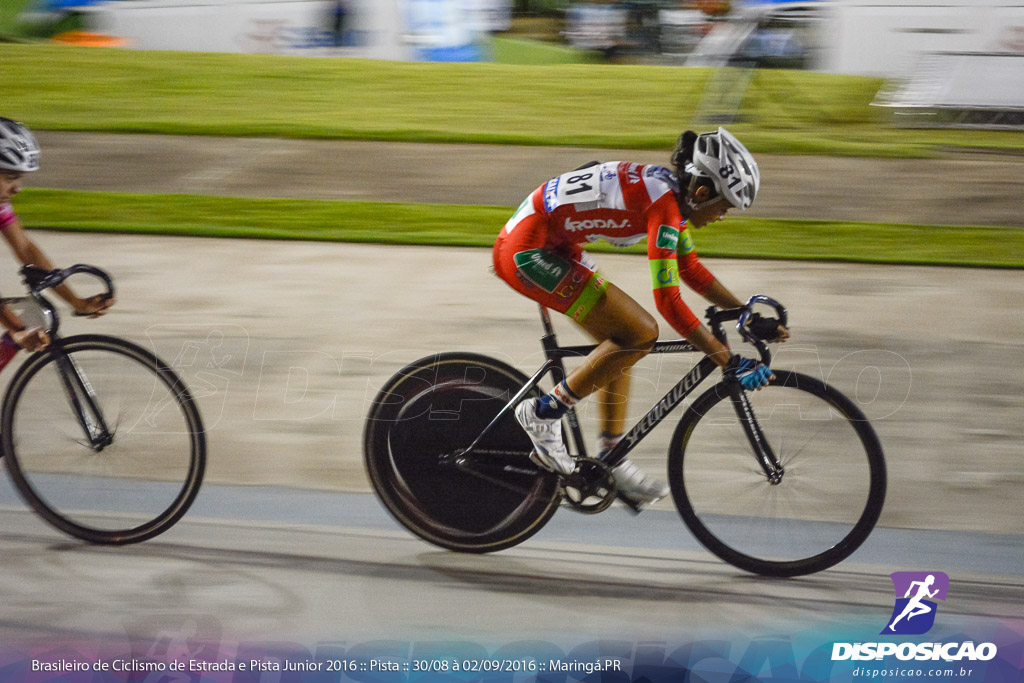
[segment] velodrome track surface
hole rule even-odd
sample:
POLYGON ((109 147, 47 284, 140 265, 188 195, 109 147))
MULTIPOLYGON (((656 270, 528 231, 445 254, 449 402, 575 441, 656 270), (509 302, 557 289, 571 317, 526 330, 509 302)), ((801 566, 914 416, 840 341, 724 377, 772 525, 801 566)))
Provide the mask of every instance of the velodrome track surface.
MULTIPOLYGON (((238 196, 502 205, 517 207, 527 193, 547 179, 590 160, 623 160, 667 164, 669 151, 360 142, 42 132, 43 169, 32 178, 32 185, 72 189, 153 193, 217 194, 238 196)), ((941 159, 915 160, 758 155, 763 187, 749 215, 779 218, 806 218, 894 223, 1022 226, 1020 197, 1024 184, 1024 156, 977 152, 952 154, 941 159)))
MULTIPOLYGON (((742 575, 698 548, 667 504, 636 518, 615 509, 593 518, 562 511, 533 541, 495 556, 467 557, 439 551, 409 536, 387 517, 370 494, 361 463, 362 418, 378 386, 407 361, 441 350, 472 350, 498 356, 526 370, 539 363, 537 310, 487 273, 487 250, 36 233, 35 237, 58 263, 92 262, 111 270, 120 286, 117 310, 99 322, 65 318, 65 333, 95 331, 123 335, 153 348, 204 391, 200 403, 209 430, 210 460, 206 486, 186 519, 161 538, 130 549, 88 548, 49 531, 5 486, 0 491, 0 539, 5 547, 4 580, 0 585, 0 632, 3 642, 171 634, 203 639, 367 642, 375 638, 471 639, 502 644, 518 638, 664 638, 673 633, 722 633, 809 632, 840 621, 880 627, 893 603, 888 573, 900 569, 935 569, 955 574, 960 592, 953 610, 965 617, 1018 617, 1024 596, 1021 586, 1020 455, 1024 345, 1020 340, 1024 277, 1020 271, 708 260, 709 267, 741 296, 764 291, 790 308, 794 339, 778 351, 776 365, 818 373, 855 398, 874 422, 889 458, 890 489, 880 528, 848 563, 813 578, 771 583, 742 575)), ((637 416, 687 368, 691 358, 642 361, 633 402, 637 416)), ((650 301, 641 257, 600 255, 602 270, 642 302, 650 301)), ((661 471, 672 424, 665 424, 645 441, 637 460, 652 471, 661 471)), ((4 269, 0 292, 17 291, 13 269, 4 269)), ((227 170, 216 164, 205 169, 207 189, 227 170)), ((284 196, 283 182, 268 185, 267 195, 284 196)), ((568 341, 580 338, 563 322, 557 327, 568 341)), ((86 165, 83 175, 113 176, 86 165)), ((132 191, 127 174, 116 189, 132 191)))

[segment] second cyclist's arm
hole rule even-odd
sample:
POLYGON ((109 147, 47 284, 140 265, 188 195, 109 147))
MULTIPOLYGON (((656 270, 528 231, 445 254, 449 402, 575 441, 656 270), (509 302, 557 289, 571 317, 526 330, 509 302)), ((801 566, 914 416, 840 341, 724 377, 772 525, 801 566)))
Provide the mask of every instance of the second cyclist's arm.
POLYGON ((10 332, 19 332, 26 329, 24 323, 10 310, 6 304, 0 303, 0 326, 10 332))
MULTIPOLYGON (((18 219, 12 216, 9 221, 0 226, 0 232, 6 240, 15 256, 23 265, 31 265, 48 270, 54 270, 55 266, 32 239, 25 232, 18 219)), ((85 299, 79 298, 68 285, 62 284, 54 287, 54 291, 73 307, 79 315, 101 315, 113 304, 113 300, 107 300, 101 296, 96 296, 85 299)))
MULTIPOLYGON (((48 270, 53 270, 54 266, 38 246, 28 237, 17 218, 13 218, 8 224, 4 225, 1 234, 5 238, 16 258, 24 265, 31 265, 48 270)), ((73 303, 68 297, 76 298, 67 286, 61 285, 53 289, 65 299, 73 303)))

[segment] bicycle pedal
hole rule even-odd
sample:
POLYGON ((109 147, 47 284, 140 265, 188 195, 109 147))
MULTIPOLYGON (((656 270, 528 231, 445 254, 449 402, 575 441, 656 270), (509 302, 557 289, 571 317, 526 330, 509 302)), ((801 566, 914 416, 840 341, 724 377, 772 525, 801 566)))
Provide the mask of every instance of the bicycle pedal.
POLYGON ((578 465, 576 470, 572 473, 568 475, 551 469, 544 464, 539 457, 535 449, 530 452, 529 458, 532 463, 543 471, 557 475, 561 479, 572 476, 578 471, 578 465))
POLYGON ((610 468, 604 462, 590 458, 585 458, 578 461, 577 469, 573 474, 565 476, 562 481, 563 497, 567 504, 579 513, 594 514, 604 511, 615 501, 617 492, 615 480, 610 468))
POLYGON ((634 515, 640 515, 648 506, 648 504, 635 501, 622 494, 618 494, 617 498, 630 513, 634 515))

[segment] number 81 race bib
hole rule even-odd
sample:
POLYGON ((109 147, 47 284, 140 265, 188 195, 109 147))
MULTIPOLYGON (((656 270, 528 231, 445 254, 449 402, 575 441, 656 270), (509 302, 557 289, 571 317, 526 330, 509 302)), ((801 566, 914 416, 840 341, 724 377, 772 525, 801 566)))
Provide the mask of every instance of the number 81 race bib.
POLYGON ((600 197, 600 165, 589 168, 565 173, 549 181, 545 186, 544 195, 545 209, 550 212, 560 205, 596 202, 600 197))

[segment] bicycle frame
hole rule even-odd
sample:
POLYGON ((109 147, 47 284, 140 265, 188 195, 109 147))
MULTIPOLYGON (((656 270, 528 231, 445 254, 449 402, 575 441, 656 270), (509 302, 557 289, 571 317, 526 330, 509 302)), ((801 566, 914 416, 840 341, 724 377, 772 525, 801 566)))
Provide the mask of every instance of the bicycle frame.
MULTIPOLYGON (((718 367, 706 355, 688 372, 627 432, 616 446, 597 458, 610 467, 616 466, 656 427, 718 367)), ((534 389, 545 376, 552 374, 554 383, 560 382, 566 375, 564 360, 570 357, 583 358, 595 349, 596 345, 559 346, 547 308, 540 306, 540 312, 544 335, 541 339, 546 361, 498 413, 470 446, 459 454, 460 458, 467 457, 500 420, 534 389)), ((769 481, 774 484, 780 483, 784 471, 762 432, 745 392, 736 381, 730 385, 730 398, 760 465, 769 481)), ((713 333, 724 345, 726 338, 722 322, 737 320, 737 328, 743 337, 757 348, 764 363, 770 365, 770 353, 765 344, 751 335, 745 328, 753 304, 761 303, 773 306, 779 314, 781 322, 785 325, 786 311, 778 302, 763 296, 754 296, 742 309, 720 310, 713 306, 707 309, 706 315, 713 333)), ((576 456, 586 458, 587 454, 581 427, 574 408, 570 408, 565 415, 576 456)), ((650 354, 697 352, 696 348, 684 340, 657 341, 650 354)))

